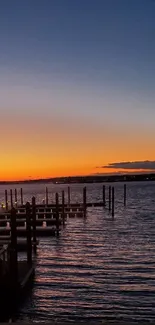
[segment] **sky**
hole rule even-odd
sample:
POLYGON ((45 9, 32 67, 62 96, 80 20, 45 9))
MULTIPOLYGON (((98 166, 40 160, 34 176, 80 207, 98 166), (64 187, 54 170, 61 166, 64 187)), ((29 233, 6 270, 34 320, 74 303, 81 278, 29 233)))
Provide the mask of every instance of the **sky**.
POLYGON ((151 170, 155 164, 148 163, 155 160, 154 146, 155 142, 155 0, 149 0, 13 0, 0 0, 0 151, 0 180, 18 180, 33 178, 43 178, 57 176, 101 174, 107 172, 151 170))

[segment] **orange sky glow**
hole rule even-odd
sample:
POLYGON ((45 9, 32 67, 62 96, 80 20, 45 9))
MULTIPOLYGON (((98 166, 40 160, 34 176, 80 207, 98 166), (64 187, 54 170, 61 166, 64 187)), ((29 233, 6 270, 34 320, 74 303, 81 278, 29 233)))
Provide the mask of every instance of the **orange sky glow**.
POLYGON ((118 171, 115 169, 99 169, 95 167, 106 165, 110 162, 153 159, 153 152, 154 142, 151 129, 144 138, 142 131, 137 132, 137 128, 133 127, 131 135, 127 126, 119 128, 119 125, 109 126, 108 122, 104 121, 99 123, 93 121, 73 119, 69 120, 61 119, 51 119, 39 118, 35 120, 28 117, 18 117, 18 123, 15 116, 10 116, 7 120, 7 132, 5 126, 1 123, 0 128, 1 138, 3 138, 1 145, 0 174, 0 180, 22 180, 26 179, 55 177, 59 176, 88 175, 96 173, 112 173, 118 171))

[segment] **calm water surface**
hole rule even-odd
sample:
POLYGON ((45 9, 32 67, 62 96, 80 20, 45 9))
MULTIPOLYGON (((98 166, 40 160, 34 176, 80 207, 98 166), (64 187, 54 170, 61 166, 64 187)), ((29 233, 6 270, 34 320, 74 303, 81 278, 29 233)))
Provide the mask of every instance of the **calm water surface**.
MULTIPOLYGON (((141 183, 127 183, 127 207, 123 208, 123 184, 115 184, 116 201, 115 212, 115 217, 113 221, 108 211, 102 208, 88 209, 86 220, 76 218, 69 219, 59 238, 41 238, 36 261, 36 273, 34 285, 31 294, 16 316, 16 321, 47 321, 51 320, 64 321, 84 321, 88 320, 103 321, 151 321, 155 320, 155 182, 141 183)), ((44 198, 45 184, 23 185, 25 201, 29 200, 35 194, 39 202, 44 198)), ((99 201, 102 197, 102 184, 88 184, 88 201, 99 201)), ((82 201, 82 185, 71 185, 72 201, 82 201)), ((56 185, 48 184, 50 200, 54 200, 54 194, 57 190, 60 194, 63 189, 67 189, 66 185, 56 185)), ((4 203, 4 186, 0 186, 0 201, 4 203)))

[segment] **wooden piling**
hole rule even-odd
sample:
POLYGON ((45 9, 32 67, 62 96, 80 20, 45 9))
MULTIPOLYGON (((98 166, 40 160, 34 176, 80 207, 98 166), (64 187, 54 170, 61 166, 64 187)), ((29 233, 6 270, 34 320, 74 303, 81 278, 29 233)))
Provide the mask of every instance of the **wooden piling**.
POLYGON ((13 284, 16 282, 17 282, 18 273, 18 269, 17 262, 18 264, 17 257, 17 237, 16 220, 16 210, 17 209, 13 208, 11 210, 10 220, 11 232, 11 236, 10 253, 10 272, 11 280, 13 284))
POLYGON ((8 210, 8 194, 6 189, 5 191, 5 208, 7 212, 8 210))
POLYGON ((17 208, 17 189, 15 189, 15 205, 17 208))
POLYGON ((35 197, 32 197, 32 217, 33 233, 33 243, 34 251, 36 252, 37 239, 36 238, 36 201, 35 197))
POLYGON ((111 211, 111 186, 109 186, 109 211, 111 211))
POLYGON ((46 186, 46 205, 48 205, 48 188, 46 186))
POLYGON ((27 260, 28 264, 31 264, 32 262, 32 249, 31 234, 31 207, 29 202, 27 202, 26 205, 26 228, 27 244, 27 260))
POLYGON ((83 190, 83 205, 84 213, 84 217, 86 217, 87 201, 86 194, 86 187, 84 187, 83 190))
POLYGON ((70 206, 70 187, 68 187, 68 203, 70 206))
POLYGON ((62 192, 62 212, 63 226, 65 223, 65 195, 63 190, 62 192))
POLYGON ((105 208, 106 204, 105 191, 105 185, 103 185, 103 190, 102 188, 103 192, 103 205, 105 208))
POLYGON ((126 206, 126 184, 124 184, 124 206, 126 206))
POLYGON ((55 196, 56 202, 56 231, 58 237, 59 234, 59 196, 57 192, 55 196))
POLYGON ((114 187, 112 187, 112 216, 114 219, 114 214, 115 210, 114 212, 115 206, 115 194, 114 187))
POLYGON ((20 191, 21 197, 21 205, 23 205, 23 189, 21 187, 20 191))
POLYGON ((13 208, 13 196, 12 189, 10 189, 10 200, 11 208, 13 208))

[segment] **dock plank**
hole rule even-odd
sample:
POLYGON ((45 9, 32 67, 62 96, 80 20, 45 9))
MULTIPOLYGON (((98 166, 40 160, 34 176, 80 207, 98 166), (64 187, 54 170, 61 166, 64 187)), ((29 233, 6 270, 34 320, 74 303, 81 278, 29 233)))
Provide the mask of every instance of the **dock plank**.
MULTIPOLYGON (((50 236, 55 235, 55 228, 49 226, 47 227, 42 227, 44 226, 40 227, 38 227, 40 226, 36 227, 36 232, 37 236, 50 236)), ((0 235, 6 235, 4 236, 10 235, 11 231, 11 228, 9 227, 0 227, 0 235)), ((25 236, 26 238, 26 227, 17 227, 17 236, 21 237, 25 236)))
MULTIPOLYGON (((12 317, 11 316, 15 311, 18 306, 19 303, 25 296, 29 287, 33 282, 33 278, 35 273, 35 269, 33 264, 28 264, 27 261, 18 261, 17 270, 18 268, 18 275, 17 282, 11 282, 11 279, 9 273, 5 275, 5 278, 1 278, 0 285, 0 304, 1 308, 0 317, 0 322, 6 322, 7 319, 12 317)), ((7 269, 7 264, 6 267, 7 269)))

